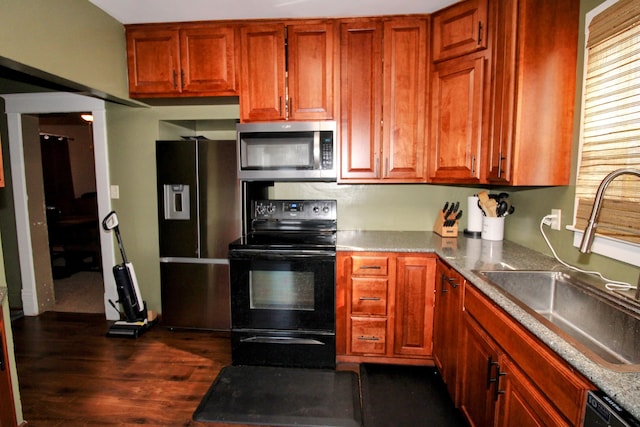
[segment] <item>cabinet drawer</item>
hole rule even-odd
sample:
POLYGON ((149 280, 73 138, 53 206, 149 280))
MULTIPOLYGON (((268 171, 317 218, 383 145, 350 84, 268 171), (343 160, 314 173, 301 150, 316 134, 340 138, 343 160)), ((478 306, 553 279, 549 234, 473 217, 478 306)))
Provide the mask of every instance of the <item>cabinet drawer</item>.
POLYGON ((352 303, 351 314, 378 315, 387 316, 387 310, 388 280, 381 278, 352 278, 352 303))
POLYGON ((359 256, 352 256, 352 274, 356 275, 379 276, 386 276, 388 273, 388 264, 389 258, 385 256, 359 256))
POLYGON ((351 337, 351 353, 358 353, 386 354, 386 330, 387 320, 384 318, 352 318, 351 337))

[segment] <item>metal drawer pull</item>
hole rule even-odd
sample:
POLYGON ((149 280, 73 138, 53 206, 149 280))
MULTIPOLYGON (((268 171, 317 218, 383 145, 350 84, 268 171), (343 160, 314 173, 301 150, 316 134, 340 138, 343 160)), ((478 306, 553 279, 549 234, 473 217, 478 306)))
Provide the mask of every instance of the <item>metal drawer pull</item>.
POLYGON ((373 265, 365 265, 358 268, 363 269, 381 269, 381 266, 373 265))
POLYGON ((378 301, 381 299, 378 297, 360 297, 359 299, 362 301, 378 301))
POLYGON ((459 284, 458 282, 457 284, 457 279, 452 277, 447 277, 446 279, 451 286, 455 289, 459 284))
POLYGON ((508 374, 505 372, 501 372, 500 370, 500 366, 498 365, 496 369, 496 376, 494 382, 495 382, 494 397, 494 401, 498 400, 500 394, 505 394, 507 390, 501 390, 500 387, 500 378, 501 376, 505 376, 508 374))
POLYGON ((497 381, 496 380, 492 378, 492 373, 494 365, 495 366, 499 366, 498 362, 494 362, 492 359, 492 356, 489 356, 488 360, 487 369, 487 381, 486 385, 487 389, 489 389, 492 383, 497 381))
POLYGON ((374 336, 369 337, 367 336, 359 336, 358 338, 359 340, 370 341, 379 341, 379 338, 374 336))

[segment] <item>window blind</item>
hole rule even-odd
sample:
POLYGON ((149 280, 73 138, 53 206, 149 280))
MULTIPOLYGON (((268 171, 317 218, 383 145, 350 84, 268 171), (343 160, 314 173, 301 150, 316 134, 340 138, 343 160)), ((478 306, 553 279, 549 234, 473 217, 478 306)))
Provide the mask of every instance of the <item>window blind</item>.
MULTIPOLYGON (((640 168, 640 3, 636 0, 621 0, 592 19, 589 29, 587 65, 581 158, 576 187, 577 208, 575 228, 584 229, 592 208, 594 196, 601 181, 609 172, 621 168, 640 168)), ((620 176, 608 186, 599 219, 597 233, 636 243, 640 243, 640 179, 633 176, 620 176)))

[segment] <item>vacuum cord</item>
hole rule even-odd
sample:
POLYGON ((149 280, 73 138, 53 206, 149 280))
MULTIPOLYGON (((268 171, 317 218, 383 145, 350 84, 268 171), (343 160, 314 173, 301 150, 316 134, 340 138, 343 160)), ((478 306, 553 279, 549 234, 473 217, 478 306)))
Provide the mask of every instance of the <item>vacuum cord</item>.
POLYGON ((569 264, 560 259, 551 244, 544 231, 543 225, 551 226, 551 221, 556 215, 547 215, 540 221, 540 231, 545 241, 552 253, 555 259, 564 266, 572 270, 588 274, 595 275, 607 282, 605 286, 608 290, 614 290, 623 291, 637 288, 637 286, 629 284, 629 283, 622 281, 611 280, 603 276, 600 272, 584 270, 569 264))

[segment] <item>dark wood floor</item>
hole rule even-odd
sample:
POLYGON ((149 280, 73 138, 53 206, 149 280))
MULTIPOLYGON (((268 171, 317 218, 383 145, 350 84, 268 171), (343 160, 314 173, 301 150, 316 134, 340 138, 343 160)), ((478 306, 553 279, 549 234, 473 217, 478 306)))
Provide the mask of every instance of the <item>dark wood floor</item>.
POLYGON ((18 319, 12 323, 19 382, 24 417, 30 427, 123 426, 137 425, 156 426, 180 426, 205 427, 215 424, 193 422, 190 417, 221 369, 231 362, 229 339, 213 332, 191 331, 169 331, 158 324, 138 339, 104 337, 109 325, 102 315, 53 313, 47 312, 40 316, 18 319))

